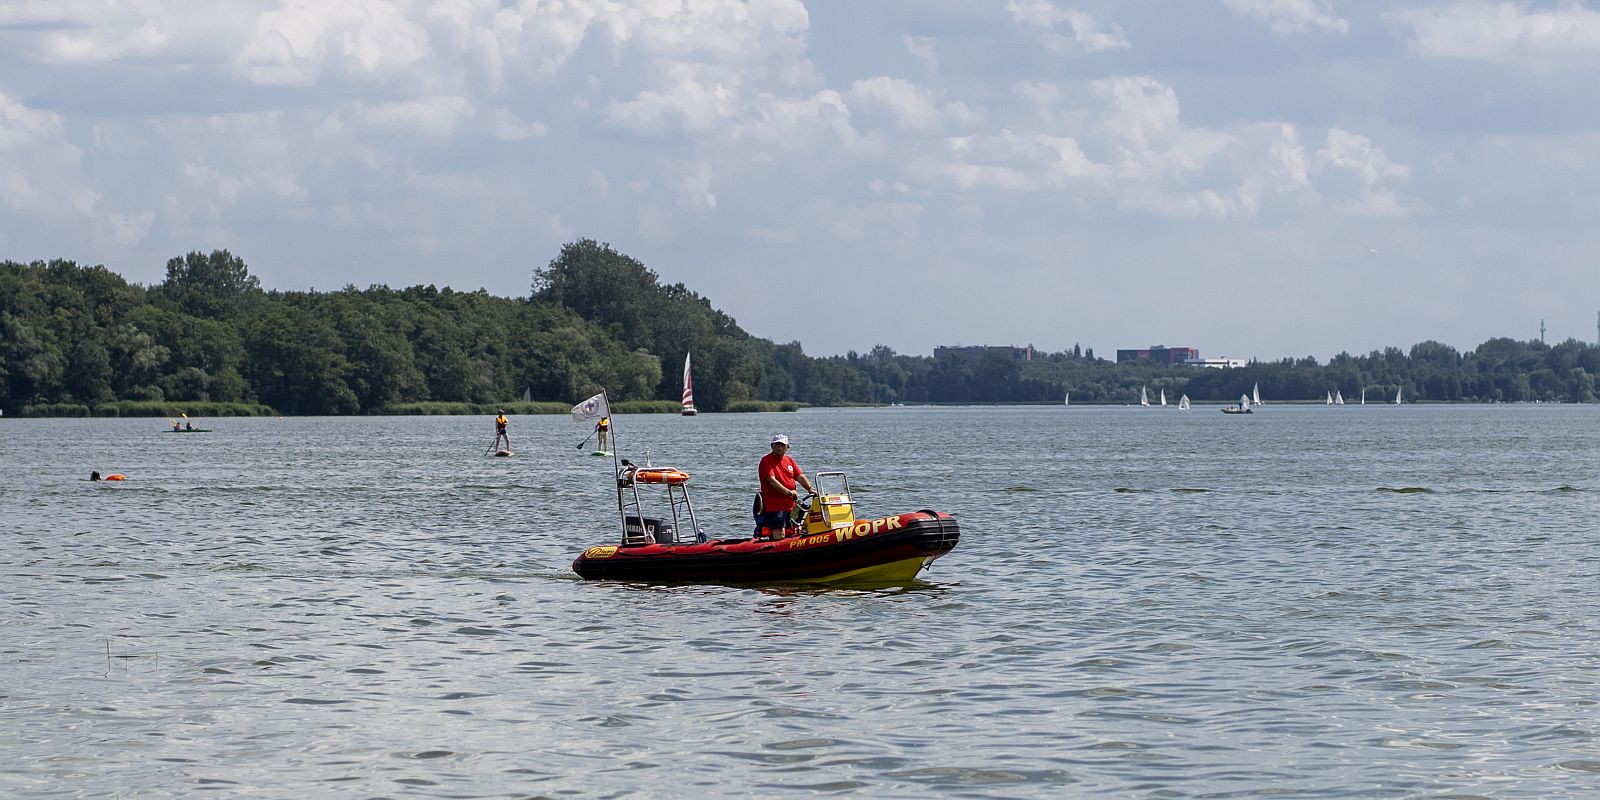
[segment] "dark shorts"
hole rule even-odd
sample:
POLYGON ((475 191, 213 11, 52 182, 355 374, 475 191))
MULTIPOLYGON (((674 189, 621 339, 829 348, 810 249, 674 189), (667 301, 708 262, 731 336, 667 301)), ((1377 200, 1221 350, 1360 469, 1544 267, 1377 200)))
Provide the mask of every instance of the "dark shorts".
POLYGON ((779 529, 792 526, 790 511, 761 513, 755 517, 755 524, 757 528, 779 529))

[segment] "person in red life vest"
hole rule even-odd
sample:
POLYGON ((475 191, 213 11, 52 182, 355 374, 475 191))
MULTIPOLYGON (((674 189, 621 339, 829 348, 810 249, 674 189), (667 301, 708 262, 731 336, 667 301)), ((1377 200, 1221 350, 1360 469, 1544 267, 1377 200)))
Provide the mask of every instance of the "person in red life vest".
POLYGON ((814 494, 813 487, 796 462, 788 455, 789 441, 786 435, 780 434, 773 437, 770 453, 762 457, 758 466, 758 477, 760 484, 760 509, 756 515, 756 536, 776 539, 785 537, 793 524, 791 516, 799 496, 797 485, 814 494))

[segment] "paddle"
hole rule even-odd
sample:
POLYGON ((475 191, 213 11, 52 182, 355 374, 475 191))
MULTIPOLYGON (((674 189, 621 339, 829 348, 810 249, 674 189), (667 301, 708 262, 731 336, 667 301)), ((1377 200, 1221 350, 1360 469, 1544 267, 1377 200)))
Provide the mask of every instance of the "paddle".
POLYGON ((590 439, 593 438, 598 429, 594 430, 575 448, 581 452, 587 444, 590 439))

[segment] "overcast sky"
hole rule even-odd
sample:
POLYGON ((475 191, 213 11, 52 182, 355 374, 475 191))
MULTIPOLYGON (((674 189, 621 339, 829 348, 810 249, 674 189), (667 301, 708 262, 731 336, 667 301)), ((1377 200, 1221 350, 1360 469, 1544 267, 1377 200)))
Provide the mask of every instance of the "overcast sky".
POLYGON ((232 249, 270 289, 432 284, 518 297, 566 241, 597 238, 709 298, 753 333, 824 355, 881 344, 919 355, 940 344, 1031 344, 1043 350, 1181 345, 1229 357, 1328 356, 1437 339, 1466 350, 1493 336, 1530 338, 1595 340, 1600 281, 1600 18, 1595 3, 1295 0, 233 0, 5 0, 0 5, 0 258, 100 262, 138 283, 161 281, 166 259, 193 250, 232 249))

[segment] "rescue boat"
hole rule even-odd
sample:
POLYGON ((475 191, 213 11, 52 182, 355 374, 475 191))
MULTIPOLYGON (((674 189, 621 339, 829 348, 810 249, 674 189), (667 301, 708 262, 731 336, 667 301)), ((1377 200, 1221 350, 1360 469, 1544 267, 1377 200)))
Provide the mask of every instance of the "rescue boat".
POLYGON ((856 519, 845 472, 826 472, 816 475, 817 493, 806 498, 791 517, 793 527, 740 538, 709 539, 697 524, 688 492, 689 475, 675 468, 636 467, 623 460, 617 475, 618 507, 622 516, 621 542, 587 548, 573 563, 573 570, 583 579, 679 583, 907 583, 959 543, 959 525, 949 513, 923 510, 869 519, 856 519), (666 489, 668 511, 663 517, 647 517, 640 512, 639 484, 662 486, 666 489))

